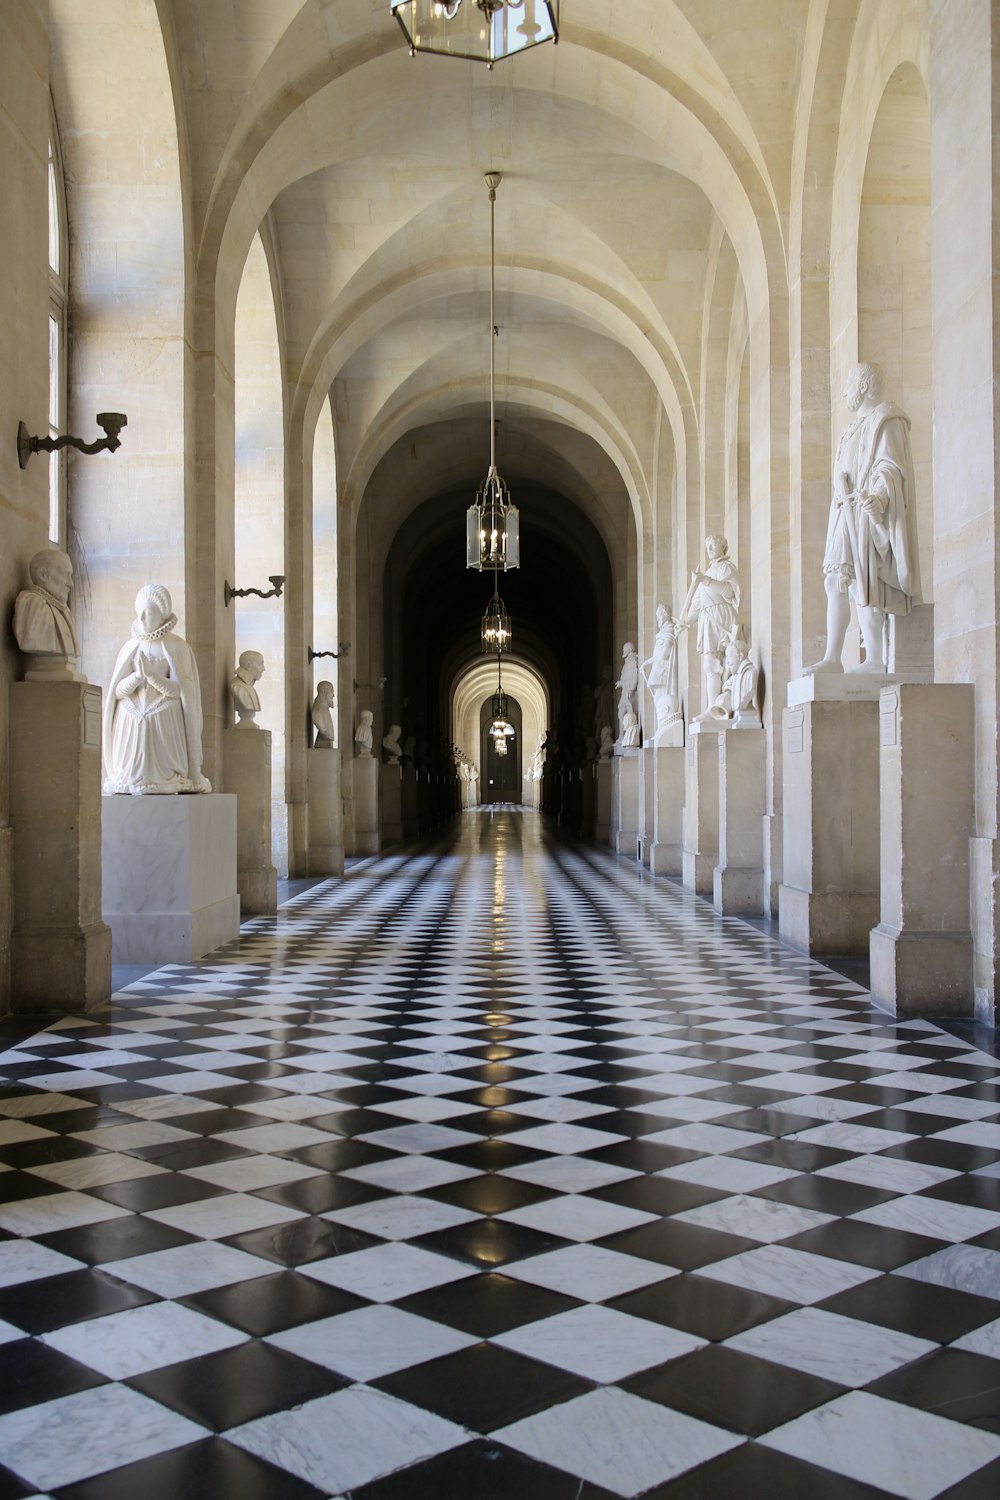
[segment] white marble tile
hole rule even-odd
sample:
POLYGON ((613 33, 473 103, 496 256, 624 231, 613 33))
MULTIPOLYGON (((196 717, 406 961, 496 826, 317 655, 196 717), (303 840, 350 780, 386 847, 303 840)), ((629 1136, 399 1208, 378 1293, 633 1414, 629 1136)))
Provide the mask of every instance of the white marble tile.
MULTIPOLYGON (((82 1068, 70 1075, 64 1072, 52 1073, 39 1072, 19 1079, 20 1083, 27 1084, 39 1090, 53 1090, 63 1086, 69 1086, 81 1090, 98 1088, 120 1082, 114 1074, 82 1068)), ((74 1107, 81 1108, 86 1101, 76 1100, 74 1107)), ((146 1061, 138 1057, 136 1061, 146 1061)))
POLYGON ((244 1080, 219 1072, 191 1070, 178 1073, 161 1075, 144 1079, 144 1085, 171 1093, 204 1092, 213 1091, 229 1087, 243 1086, 244 1080))
POLYGON ((620 1496, 631 1498, 743 1443, 736 1435, 613 1388, 595 1391, 498 1430, 492 1435, 497 1441, 620 1496))
POLYGON ((110 1151, 128 1152, 153 1145, 166 1144, 181 1140, 193 1140, 198 1138, 194 1132, 154 1121, 137 1120, 133 1123, 106 1126, 78 1133, 74 1138, 88 1144, 92 1144, 110 1151))
POLYGON ((811 1307, 804 1307, 745 1331, 725 1341, 727 1346, 849 1387, 861 1387, 939 1347, 930 1341, 811 1307))
POLYGON ((570 1295, 582 1301, 601 1302, 679 1274, 677 1269, 589 1244, 583 1244, 552 1251, 503 1266, 503 1272, 506 1276, 570 1295))
POLYGON ((585 1092, 593 1089, 595 1085, 594 1078, 585 1078, 572 1074, 540 1074, 512 1079, 509 1085, 512 1091, 530 1095, 553 1097, 570 1095, 585 1092))
POLYGON ((643 1138, 651 1142, 708 1154, 722 1154, 746 1148, 769 1140, 768 1136, 758 1132, 738 1130, 709 1123, 690 1123, 649 1135, 643 1138))
POLYGON ((331 1100, 309 1096, 286 1095, 270 1099, 255 1101, 249 1104, 235 1106, 236 1109, 255 1116, 266 1116, 280 1121, 297 1122, 339 1112, 353 1106, 331 1100))
POLYGON ((166 1169, 155 1164, 126 1154, 108 1152, 95 1155, 70 1159, 27 1169, 30 1174, 67 1188, 82 1191, 91 1188, 165 1173, 166 1169))
POLYGON ((807 1208, 783 1203, 779 1201, 737 1193, 727 1198, 675 1214, 670 1222, 686 1223, 772 1244, 831 1222, 836 1216, 807 1208))
POLYGON ((213 1101, 204 1100, 195 1096, 154 1094, 144 1097, 116 1102, 116 1110, 123 1113, 132 1114, 142 1119, 153 1120, 167 1119, 173 1116, 191 1114, 215 1109, 219 1106, 213 1101))
POLYGON ((389 1240, 405 1240, 477 1220, 481 1215, 433 1199, 401 1194, 374 1201, 324 1213, 319 1217, 389 1240))
POLYGON ((42 1490, 55 1489, 203 1438, 206 1430, 141 1394, 113 1383, 0 1416, 0 1448, 5 1466, 42 1490))
POLYGON ((330 1139, 329 1133, 316 1127, 294 1122, 280 1122, 267 1126, 251 1126, 220 1132, 214 1139, 260 1154, 270 1154, 286 1151, 294 1151, 311 1145, 327 1143, 330 1139))
POLYGON ((1000 1436, 855 1390, 759 1438, 760 1443, 863 1483, 881 1488, 906 1500, 929 1500, 1000 1456, 1000 1436))
POLYGON ((393 1307, 377 1304, 270 1335, 266 1341, 293 1354, 358 1381, 371 1381, 396 1371, 456 1352, 480 1342, 476 1337, 393 1307))
POLYGON ((792 1114, 820 1120, 835 1121, 850 1120, 873 1112, 875 1106, 841 1099, 830 1098, 820 1094, 818 1095, 797 1095, 791 1098, 776 1101, 768 1105, 769 1109, 782 1113, 792 1114))
POLYGON ((701 1268, 698 1275, 801 1304, 812 1304, 875 1278, 881 1273, 871 1269, 777 1244, 762 1246, 701 1268))
POLYGON ((209 1068, 216 1070, 240 1068, 258 1064, 261 1060, 260 1056, 250 1053, 242 1053, 198 1046, 188 1053, 170 1057, 171 1064, 190 1070, 209 1068))
POLYGON ((421 1154, 444 1150, 482 1140, 475 1133, 437 1124, 414 1123, 406 1125, 392 1126, 359 1136, 359 1140, 408 1154, 421 1154))
POLYGON ((504 1105, 505 1112, 521 1117, 547 1121, 551 1123, 574 1123, 612 1112, 610 1106, 593 1104, 570 1096, 563 1096, 548 1099, 537 1098, 504 1105))
POLYGON ((652 1175, 663 1179, 683 1181, 728 1192, 739 1193, 752 1192, 802 1174, 787 1168, 781 1168, 730 1156, 717 1155, 698 1159, 660 1170, 652 1175))
POLYGON ((166 1298, 177 1298, 275 1273, 274 1263, 210 1241, 203 1241, 107 1263, 101 1267, 108 1274, 166 1298))
POLYGON ((10 1239, 0 1243, 0 1287, 11 1286, 81 1269, 83 1263, 27 1239, 10 1239))
POLYGON ((967 1244, 950 1245, 950 1246, 898 1269, 896 1274, 931 1284, 948 1287, 971 1294, 1000 1300, 1000 1251, 967 1244))
POLYGON ((985 1101, 978 1099, 959 1097, 949 1094, 938 1094, 927 1098, 917 1097, 907 1102, 905 1107, 908 1113, 925 1113, 940 1117, 953 1118, 957 1120, 976 1121, 998 1114, 998 1100, 985 1101))
POLYGON ((300 1477, 326 1496, 350 1491, 384 1475, 468 1442, 468 1434, 460 1427, 367 1386, 353 1386, 335 1394, 227 1431, 226 1440, 300 1477))
POLYGON ((250 1193, 265 1187, 296 1181, 323 1174, 315 1167, 269 1155, 257 1155, 214 1163, 210 1165, 185 1169, 184 1175, 239 1193, 250 1193))
POLYGON ((388 1302, 476 1274, 471 1268, 445 1256, 397 1242, 391 1242, 368 1249, 309 1263, 298 1268, 301 1274, 357 1294, 375 1302, 388 1302))
POLYGON ((461 1115, 468 1115, 473 1107, 467 1101, 461 1103, 446 1097, 425 1096, 369 1106, 372 1112, 415 1122, 428 1123, 435 1123, 461 1115))
POLYGON ((641 1175, 635 1170, 578 1156, 553 1156, 534 1160, 503 1170, 500 1175, 550 1188, 558 1192, 583 1193, 641 1175))
POLYGON ((51 1140, 58 1139, 58 1132, 45 1129, 25 1120, 21 1120, 14 1118, 0 1119, 0 1147, 28 1140, 39 1139, 47 1137, 51 1140))
POLYGON ((79 1192, 67 1191, 7 1203, 0 1206, 0 1227, 18 1235, 39 1236, 67 1229, 127 1216, 130 1211, 79 1192))
POLYGON ((975 1207, 917 1195, 896 1198, 861 1211, 851 1217, 860 1221, 950 1241, 962 1241, 978 1237, 1000 1226, 1000 1213, 975 1207))
POLYGON ((940 1132, 935 1139, 975 1146, 981 1146, 993 1150, 1000 1151, 1000 1124, 981 1122, 971 1122, 940 1132))
POLYGON ((42 1342, 115 1381, 120 1381, 143 1372, 230 1348, 247 1341, 249 1336, 214 1319, 169 1301, 164 1301, 64 1327, 42 1336, 42 1342))
POLYGON ((961 1174, 950 1169, 878 1155, 863 1155, 820 1169, 816 1175, 852 1182, 902 1194, 916 1193, 961 1174))
POLYGON ((406 1191, 419 1192, 480 1175, 473 1169, 437 1158, 400 1156, 343 1171, 340 1175, 392 1191, 406 1191))
POLYGON ((621 1135, 571 1123, 552 1123, 509 1133, 504 1139, 512 1144, 551 1154, 574 1154, 612 1145, 628 1138, 621 1135))
POLYGON ((876 1153, 916 1139, 913 1134, 845 1122, 832 1122, 798 1132, 795 1138, 803 1142, 856 1153, 876 1153))
POLYGON ((950 1347, 982 1355, 1000 1361, 1000 1318, 997 1319, 974 1330, 954 1341, 950 1347))
MULTIPOLYGON (((727 1115, 742 1112, 744 1106, 724 1103, 705 1099, 694 1095, 681 1098, 676 1096, 663 1100, 657 1100, 649 1105, 642 1106, 642 1112, 658 1116, 671 1121, 697 1123, 721 1119, 727 1115)), ((644 1088, 651 1082, 648 1078, 643 1078, 642 1083, 644 1088)))
POLYGON ((656 1215, 577 1194, 567 1193, 558 1197, 505 1212, 496 1216, 499 1220, 520 1224, 547 1234, 554 1234, 573 1241, 586 1242, 652 1222, 656 1219, 656 1215))
POLYGON ((150 1211, 146 1216, 176 1229, 210 1240, 217 1240, 258 1229, 288 1222, 305 1216, 299 1211, 250 1194, 232 1192, 226 1194, 150 1211))
POLYGON ((596 1304, 588 1304, 492 1337, 491 1342, 601 1383, 618 1381, 633 1373, 680 1357, 705 1344, 705 1340, 688 1333, 627 1315, 596 1304))

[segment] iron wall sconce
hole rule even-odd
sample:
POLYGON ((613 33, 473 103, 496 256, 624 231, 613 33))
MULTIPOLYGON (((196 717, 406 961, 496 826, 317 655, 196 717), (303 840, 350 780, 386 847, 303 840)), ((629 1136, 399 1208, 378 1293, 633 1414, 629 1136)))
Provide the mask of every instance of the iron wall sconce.
POLYGON ((318 658, 329 657, 335 659, 339 659, 345 657, 349 654, 350 647, 350 643, 338 642, 339 651, 317 651, 310 647, 308 649, 308 660, 310 663, 318 658))
POLYGON ((19 467, 25 469, 31 455, 41 451, 52 452, 71 446, 85 454, 94 454, 104 451, 115 452, 120 446, 119 432, 127 423, 127 416, 122 413, 97 413, 96 424, 105 431, 105 437, 88 443, 83 439, 68 435, 55 438, 34 436, 30 435, 24 422, 19 423, 17 433, 17 448, 19 467))
POLYGON ((233 598, 254 595, 263 599, 281 597, 286 575, 268 575, 273 588, 266 592, 256 588, 244 588, 240 589, 230 586, 228 581, 224 581, 224 604, 226 608, 233 598))

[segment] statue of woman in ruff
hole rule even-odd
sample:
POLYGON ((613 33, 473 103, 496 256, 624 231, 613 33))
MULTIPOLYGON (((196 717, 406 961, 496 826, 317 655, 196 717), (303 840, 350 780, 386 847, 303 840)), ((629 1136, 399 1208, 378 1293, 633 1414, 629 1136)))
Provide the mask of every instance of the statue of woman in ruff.
POLYGON ((147 584, 137 593, 131 637, 120 651, 106 697, 104 727, 105 794, 126 793, 136 795, 210 792, 210 784, 202 773, 202 713, 197 664, 191 647, 173 631, 176 621, 169 592, 162 584, 147 584))

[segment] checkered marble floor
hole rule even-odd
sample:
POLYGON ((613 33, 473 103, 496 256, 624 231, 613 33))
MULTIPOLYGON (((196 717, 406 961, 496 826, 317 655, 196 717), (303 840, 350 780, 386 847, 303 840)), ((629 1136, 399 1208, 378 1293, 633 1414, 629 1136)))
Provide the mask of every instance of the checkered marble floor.
POLYGON ((199 965, 164 967, 117 994, 106 1019, 63 1019, 43 1031, 7 1024, 0 1057, 0 1500, 237 1500, 610 1500, 614 1497, 992 1497, 1000 1492, 1000 1063, 956 1031, 882 1017, 854 983, 608 853, 552 843, 536 814, 467 813, 446 841, 412 857, 386 857, 306 892, 199 965))

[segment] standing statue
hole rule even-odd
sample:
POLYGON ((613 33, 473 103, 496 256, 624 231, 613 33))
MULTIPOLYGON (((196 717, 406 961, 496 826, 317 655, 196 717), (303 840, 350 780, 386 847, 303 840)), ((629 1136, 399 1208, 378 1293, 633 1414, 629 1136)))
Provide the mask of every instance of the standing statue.
POLYGON ((311 720, 316 732, 314 748, 321 749, 333 749, 336 736, 336 729, 334 717, 334 686, 329 680, 322 680, 317 685, 316 693, 311 709, 311 720))
POLYGON ((706 536, 705 544, 708 564, 704 571, 693 570, 687 598, 677 623, 678 628, 686 628, 697 621, 697 647, 702 659, 704 686, 703 706, 706 711, 720 694, 722 685, 722 657, 726 642, 736 632, 741 598, 741 591, 736 566, 730 557, 726 537, 716 534, 706 536))
POLYGON ((756 702, 758 673, 750 657, 747 644, 739 633, 726 644, 724 663, 725 676, 721 692, 703 717, 716 720, 732 720, 734 727, 748 727, 759 728, 761 724, 760 713, 756 702))
POLYGON ((402 747, 400 743, 401 726, 397 724, 392 724, 383 739, 382 746, 385 753, 384 758, 386 763, 392 765, 400 765, 403 753, 402 747))
POLYGON ((357 757, 371 757, 373 741, 373 711, 366 709, 361 712, 359 722, 354 735, 357 757))
POLYGON ((18 647, 33 659, 25 674, 25 680, 84 681, 76 669, 79 647, 74 620, 68 602, 73 583, 73 569, 69 556, 59 549, 49 548, 35 553, 28 564, 28 585, 17 595, 12 626, 18 647))
POLYGON ((255 650, 248 650, 241 653, 238 667, 231 682, 231 690, 238 721, 237 728, 260 728, 256 723, 256 715, 260 708, 260 701, 256 686, 265 669, 263 656, 255 650))
POLYGON ((656 609, 657 631, 651 656, 643 663, 640 669, 654 702, 656 713, 656 738, 663 734, 680 719, 680 706, 677 653, 677 622, 673 619, 667 606, 660 604, 656 609))
POLYGON ((843 672, 842 657, 850 615, 850 596, 855 599, 866 657, 856 671, 871 673, 885 672, 883 629, 886 614, 905 614, 921 602, 914 480, 908 417, 893 401, 882 401, 883 373, 878 365, 862 363, 851 369, 844 394, 849 411, 856 414, 839 440, 834 467, 833 491, 823 566, 827 606, 827 641, 823 659, 804 669, 804 673, 843 672))
POLYGON ((162 584, 149 584, 140 589, 135 600, 136 616, 129 641, 120 650, 104 704, 104 794, 163 794, 211 792, 210 782, 202 775, 202 711, 197 664, 191 647, 173 631, 177 622, 168 590, 162 584))
POLYGON ((625 715, 630 712, 638 719, 638 703, 637 698, 640 675, 638 656, 633 642, 626 642, 622 651, 622 666, 620 676, 615 684, 620 690, 618 705, 619 735, 619 743, 624 743, 625 715))

